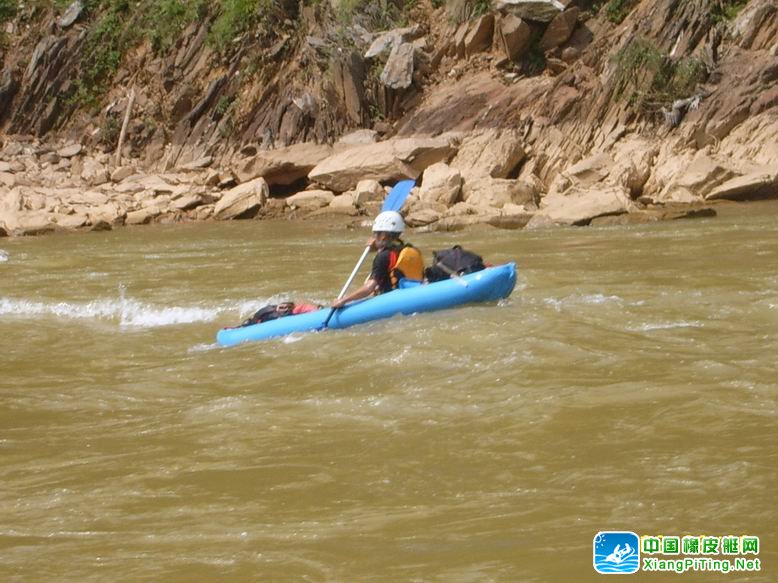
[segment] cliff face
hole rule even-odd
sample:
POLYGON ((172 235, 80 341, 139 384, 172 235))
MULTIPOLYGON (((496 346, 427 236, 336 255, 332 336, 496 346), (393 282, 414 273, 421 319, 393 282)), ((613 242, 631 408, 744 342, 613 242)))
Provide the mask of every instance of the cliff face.
POLYGON ((592 190, 612 187, 629 203, 649 204, 688 203, 710 198, 748 198, 777 195, 778 179, 778 0, 686 0, 636 1, 534 0, 402 2, 233 0, 219 3, 145 0, 133 5, 121 0, 42 4, 26 8, 1 0, 6 5, 0 83, 0 123, 6 136, 29 134, 49 143, 63 140, 113 152, 127 108, 132 105, 122 154, 151 170, 166 170, 208 157, 233 168, 243 157, 301 142, 330 143, 358 128, 373 128, 381 138, 493 129, 517 131, 526 155, 507 177, 533 186, 542 198, 541 210, 592 195, 592 190))

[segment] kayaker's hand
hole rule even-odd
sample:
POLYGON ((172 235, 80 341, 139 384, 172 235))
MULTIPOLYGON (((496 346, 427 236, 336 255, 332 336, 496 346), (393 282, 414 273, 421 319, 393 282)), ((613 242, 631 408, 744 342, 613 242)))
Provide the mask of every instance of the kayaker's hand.
POLYGON ((332 302, 331 307, 334 309, 338 309, 342 307, 346 302, 342 299, 337 299, 332 302))
POLYGON ((376 239, 375 237, 371 237, 367 242, 367 247, 369 247, 371 251, 375 252, 377 249, 376 243, 376 239))

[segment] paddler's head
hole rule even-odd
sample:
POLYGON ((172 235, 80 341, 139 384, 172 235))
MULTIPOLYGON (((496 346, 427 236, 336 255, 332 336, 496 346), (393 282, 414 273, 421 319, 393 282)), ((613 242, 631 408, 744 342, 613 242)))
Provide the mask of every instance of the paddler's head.
POLYGON ((404 221, 400 213, 393 211, 384 211, 377 216, 374 222, 372 230, 374 235, 375 244, 378 249, 384 249, 393 241, 399 238, 405 227, 404 221))

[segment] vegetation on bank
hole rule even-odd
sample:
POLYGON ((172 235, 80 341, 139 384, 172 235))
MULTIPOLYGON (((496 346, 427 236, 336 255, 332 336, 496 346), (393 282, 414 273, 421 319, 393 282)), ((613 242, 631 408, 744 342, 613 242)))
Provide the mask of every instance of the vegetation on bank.
POLYGON ((628 15, 634 7, 638 4, 639 0, 610 0, 601 7, 606 19, 616 24, 620 24, 628 15))
POLYGON ((4 24, 12 19, 16 16, 18 8, 17 1, 15 0, 0 0, 0 49, 5 43, 5 35, 4 24))
POLYGON ((657 113, 661 108, 669 106, 673 101, 690 97, 694 94, 699 83, 705 82, 708 73, 704 64, 698 59, 689 56, 676 61, 664 54, 649 40, 638 37, 616 53, 613 59, 615 70, 613 78, 614 95, 615 99, 626 99, 629 105, 641 114, 657 113))
POLYGON ((743 8, 747 5, 748 0, 716 0, 711 10, 711 17, 714 23, 731 21, 735 19, 743 8))

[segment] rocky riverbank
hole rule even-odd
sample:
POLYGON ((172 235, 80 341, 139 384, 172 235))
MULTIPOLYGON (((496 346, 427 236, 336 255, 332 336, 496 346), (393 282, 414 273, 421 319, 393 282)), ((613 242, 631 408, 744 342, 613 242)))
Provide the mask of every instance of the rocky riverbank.
MULTIPOLYGON (((88 154, 77 143, 55 147, 41 145, 34 140, 9 142, 2 151, 0 181, 6 190, 0 206, 0 232, 11 236, 34 235, 61 230, 106 230, 118 226, 164 222, 247 219, 373 216, 393 181, 413 177, 418 183, 405 206, 406 220, 411 227, 439 230, 455 230, 479 223, 510 229, 557 224, 579 225, 615 222, 622 224, 680 218, 716 215, 714 210, 704 204, 660 205, 633 199, 620 181, 607 182, 608 176, 650 175, 649 169, 632 166, 611 169, 602 155, 585 160, 564 173, 567 188, 545 193, 535 178, 511 178, 526 159, 525 141, 519 131, 485 130, 432 137, 398 138, 377 143, 372 132, 358 132, 333 145, 301 144, 237 158, 233 166, 217 167, 209 156, 161 173, 144 171, 138 160, 116 166, 107 154, 88 154)), ((708 199, 723 191, 720 187, 709 194, 708 199)))
POLYGON ((283 3, 279 30, 263 25, 236 38, 236 49, 217 49, 207 41, 224 13, 217 11, 180 29, 180 40, 161 51, 152 40, 117 46, 128 52, 106 94, 99 115, 88 114, 67 74, 81 75, 94 27, 137 18, 129 7, 90 12, 77 1, 64 13, 43 11, 41 32, 14 21, 6 29, 19 51, 6 50, 0 93, 0 235, 32 235, 60 229, 102 229, 153 222, 283 218, 370 216, 394 181, 412 177, 418 184, 404 210, 410 226, 448 231, 480 223, 511 229, 563 225, 618 224, 715 215, 715 201, 778 198, 778 1, 609 2, 510 0, 475 6, 471 2, 414 3, 405 16, 416 24, 394 29, 366 30, 363 20, 346 25, 334 19, 337 2, 311 6, 283 3), (259 50, 262 69, 247 55, 259 50))

